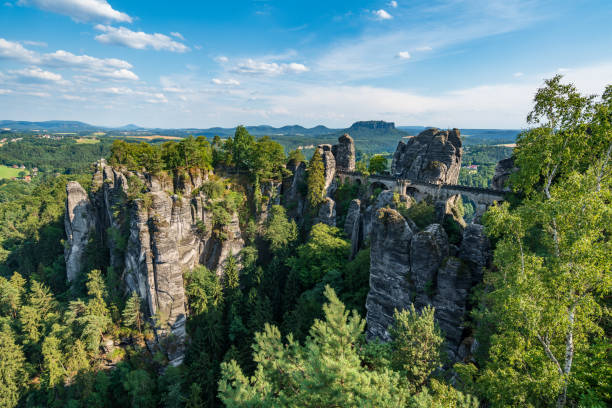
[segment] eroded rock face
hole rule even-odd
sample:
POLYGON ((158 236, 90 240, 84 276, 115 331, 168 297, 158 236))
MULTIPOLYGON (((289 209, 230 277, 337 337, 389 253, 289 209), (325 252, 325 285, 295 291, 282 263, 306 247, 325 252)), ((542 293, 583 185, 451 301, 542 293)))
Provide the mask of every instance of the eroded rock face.
POLYGON ((67 238, 64 253, 66 264, 67 279, 70 282, 74 281, 80 273, 82 265, 81 261, 94 225, 93 209, 87 193, 78 182, 72 181, 67 183, 66 190, 67 196, 65 208, 65 216, 64 221, 67 238))
POLYGON ((370 289, 367 299, 367 333, 368 339, 378 338, 384 341, 390 341, 388 329, 393 323, 393 309, 402 310, 414 305, 417 311, 428 305, 435 307, 435 317, 446 339, 445 345, 449 356, 453 361, 465 357, 466 339, 471 336, 464 324, 469 318, 469 296, 473 287, 482 281, 483 271, 490 263, 490 247, 481 225, 471 224, 465 228, 460 248, 449 245, 447 234, 440 224, 432 224, 416 234, 403 217, 395 210, 388 208, 378 210, 372 224, 371 241, 370 289))
POLYGON ((326 197, 324 201, 320 206, 318 213, 317 220, 316 218, 315 223, 322 223, 326 224, 330 226, 336 226, 336 206, 335 201, 328 197, 326 197))
POLYGON ((338 144, 332 146, 332 153, 334 154, 336 163, 336 168, 339 170, 347 171, 351 172, 355 170, 355 148, 353 139, 347 133, 338 138, 338 144))
POLYGON ((147 306, 146 311, 149 318, 156 315, 162 322, 156 330, 156 337, 163 344, 171 364, 181 364, 184 355, 185 329, 187 309, 183 278, 183 274, 198 265, 204 265, 220 275, 229 256, 237 256, 244 245, 239 225, 238 214, 234 213, 230 223, 213 234, 212 216, 208 211, 210 200, 201 192, 193 193, 207 178, 207 174, 195 171, 174 179, 170 177, 119 171, 101 161, 94 176, 94 192, 92 196, 92 209, 95 216, 92 225, 106 240, 111 256, 111 264, 122 272, 127 292, 136 291, 147 306), (141 199, 128 199, 129 183, 139 183, 146 191, 141 199))
POLYGON ((363 239, 363 223, 362 216, 360 211, 361 203, 360 199, 354 199, 350 202, 344 225, 344 231, 346 235, 351 242, 351 251, 348 259, 353 259, 361 246, 363 239))
POLYGON ((322 159, 324 166, 325 183, 324 194, 326 196, 331 197, 335 191, 337 187, 335 180, 336 170, 336 162, 334 156, 332 152, 332 146, 328 144, 322 144, 317 147, 322 159))
POLYGON ((391 173, 395 176, 412 180, 433 183, 457 184, 461 165, 462 147, 459 129, 454 129, 445 131, 435 128, 430 128, 417 135, 399 143, 392 160, 391 173))
POLYGON ((518 170, 518 169, 515 165, 514 157, 509 157, 511 158, 504 159, 498 162, 496 166, 494 175, 492 181, 491 188, 501 190, 509 191, 511 189, 506 185, 509 178, 512 174, 518 170))
POLYGON ((306 202, 305 191, 306 193, 306 165, 304 162, 296 163, 290 162, 286 168, 291 171, 292 175, 284 179, 282 187, 283 197, 283 203, 287 209, 287 215, 300 221, 302 220, 306 202))
POLYGON ((370 289, 366 301, 367 317, 367 335, 368 339, 378 338, 384 341, 391 340, 388 329, 393 322, 394 309, 406 309, 411 303, 410 278, 410 243, 413 236, 413 232, 404 218, 395 210, 387 208, 378 209, 372 224, 371 239, 370 289))

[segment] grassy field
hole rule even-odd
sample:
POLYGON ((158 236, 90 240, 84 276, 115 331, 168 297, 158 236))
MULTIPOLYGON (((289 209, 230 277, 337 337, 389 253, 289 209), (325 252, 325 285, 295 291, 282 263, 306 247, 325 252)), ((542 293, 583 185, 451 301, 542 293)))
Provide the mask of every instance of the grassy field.
POLYGON ((25 170, 27 174, 27 170, 17 169, 16 169, 2 165, 0 165, 0 179, 2 179, 6 178, 10 179, 14 177, 18 177, 20 172, 25 170))
POLYGON ((130 139, 149 140, 159 139, 172 140, 181 140, 184 138, 180 137, 173 136, 155 135, 147 135, 145 136, 126 136, 130 139))
POLYGON ((100 142, 98 139, 92 138, 80 138, 76 139, 76 141, 77 144, 96 144, 100 142))

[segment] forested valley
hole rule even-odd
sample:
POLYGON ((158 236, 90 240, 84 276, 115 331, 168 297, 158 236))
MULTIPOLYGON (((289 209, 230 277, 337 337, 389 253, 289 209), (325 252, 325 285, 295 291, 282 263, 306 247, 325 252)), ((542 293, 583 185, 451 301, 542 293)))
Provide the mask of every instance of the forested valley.
MULTIPOLYGON (((58 142, 54 149, 44 149, 34 140, 23 140, 0 149, 0 163, 40 167, 42 174, 30 183, 7 182, 0 189, 0 407, 396 407, 604 407, 612 405, 612 324, 610 291, 612 283, 612 85, 598 97, 584 96, 557 75, 537 91, 528 121, 530 127, 520 134, 512 154, 514 169, 505 183, 505 202, 490 206, 482 218, 492 258, 480 281, 469 289, 466 315, 459 333, 470 341, 465 354, 449 355, 446 337, 433 306, 384 311, 393 315, 386 342, 366 334, 370 286, 371 240, 364 234, 356 245, 347 234, 355 199, 365 208, 388 197, 388 203, 372 215, 378 225, 408 225, 415 235, 430 235, 437 216, 435 202, 415 201, 377 186, 326 179, 329 156, 343 145, 316 149, 309 159, 299 150, 288 151, 266 136, 256 138, 240 125, 232 138, 192 138, 151 144, 118 140, 89 145, 58 142), (163 205, 184 208, 184 217, 206 213, 181 234, 196 242, 211 242, 210 258, 178 273, 182 287, 168 286, 186 297, 165 309, 159 299, 128 288, 147 288, 164 283, 143 281, 128 261, 138 233, 150 234, 151 247, 132 258, 143 258, 160 249, 178 215, 163 219, 163 205), (66 254, 75 252, 76 221, 68 220, 67 185, 74 186, 82 186, 86 206, 104 208, 111 222, 93 232, 97 219, 86 220, 85 242, 73 277, 67 275, 66 254), (333 204, 333 223, 325 210, 333 204), (67 225, 74 230, 72 239, 66 235, 67 225)), ((473 145, 469 163, 489 166, 484 182, 456 170, 461 183, 474 187, 490 187, 496 161, 506 157, 506 146, 490 151, 473 145)), ((452 213, 444 214, 440 229, 456 253, 443 258, 444 265, 458 260, 466 209, 458 199, 452 213)), ((384 154, 353 163, 357 174, 384 174, 389 166, 384 154)), ((176 257, 156 265, 177 265, 189 256, 179 250, 176 257)), ((431 298, 442 289, 430 280, 423 295, 431 298)))

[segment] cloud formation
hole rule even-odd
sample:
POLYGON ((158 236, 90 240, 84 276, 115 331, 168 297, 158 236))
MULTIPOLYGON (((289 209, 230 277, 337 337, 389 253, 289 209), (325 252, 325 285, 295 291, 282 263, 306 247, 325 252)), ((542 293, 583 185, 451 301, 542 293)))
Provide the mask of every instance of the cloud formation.
POLYGON ((407 51, 401 51, 396 54, 397 58, 402 59, 410 59, 411 56, 409 52, 407 51))
POLYGON ((378 9, 380 10, 373 11, 373 12, 377 19, 382 20, 389 20, 393 18, 393 16, 383 9, 378 9))
POLYGON ((151 34, 140 31, 133 31, 124 27, 116 27, 98 24, 94 27, 103 33, 96 36, 95 39, 100 43, 119 45, 135 49, 143 50, 149 48, 156 50, 161 50, 182 53, 190 50, 187 46, 179 42, 173 40, 169 37, 160 33, 151 34))
POLYGON ((58 50, 52 53, 45 53, 41 54, 27 49, 17 42, 13 42, 0 38, 0 58, 10 59, 22 62, 48 67, 77 70, 84 72, 92 77, 116 79, 121 80, 137 80, 138 76, 131 71, 132 65, 126 61, 113 58, 99 58, 86 55, 76 55, 64 50, 58 50))
POLYGON ((59 74, 44 70, 38 67, 23 68, 25 69, 15 70, 9 71, 9 73, 15 75, 20 82, 31 83, 58 82, 63 82, 63 77, 59 74))
POLYGON ((217 85, 232 85, 236 86, 240 85, 240 82, 238 80, 232 79, 225 79, 213 78, 211 82, 217 85))
POLYGON ((283 63, 279 64, 274 62, 257 61, 253 59, 248 59, 240 63, 235 67, 231 71, 242 74, 265 75, 296 74, 303 73, 309 71, 309 68, 302 64, 293 62, 289 63, 283 63))
POLYGON ((393 0, 388 3, 388 5, 392 8, 397 8, 398 5, 397 1, 393 0))
POLYGON ((18 4, 24 6, 32 6, 42 10, 56 13, 68 16, 78 22, 104 21, 105 22, 132 22, 132 18, 125 13, 113 9, 109 3, 105 0, 19 0, 18 4))

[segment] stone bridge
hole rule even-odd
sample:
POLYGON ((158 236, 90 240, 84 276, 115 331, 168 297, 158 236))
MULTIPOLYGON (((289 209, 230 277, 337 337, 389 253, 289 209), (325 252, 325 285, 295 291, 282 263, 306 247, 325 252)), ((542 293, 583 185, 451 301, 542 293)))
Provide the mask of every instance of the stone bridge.
POLYGON ((458 195, 462 195, 475 204, 475 220, 479 220, 489 206, 493 205, 494 203, 504 201, 505 192, 498 190, 447 184, 433 184, 403 179, 388 175, 382 175, 378 174, 367 176, 357 172, 351 172, 338 170, 336 174, 342 184, 347 181, 365 185, 369 184, 372 189, 378 186, 404 194, 408 195, 419 201, 430 198, 434 201, 446 201, 458 195))

